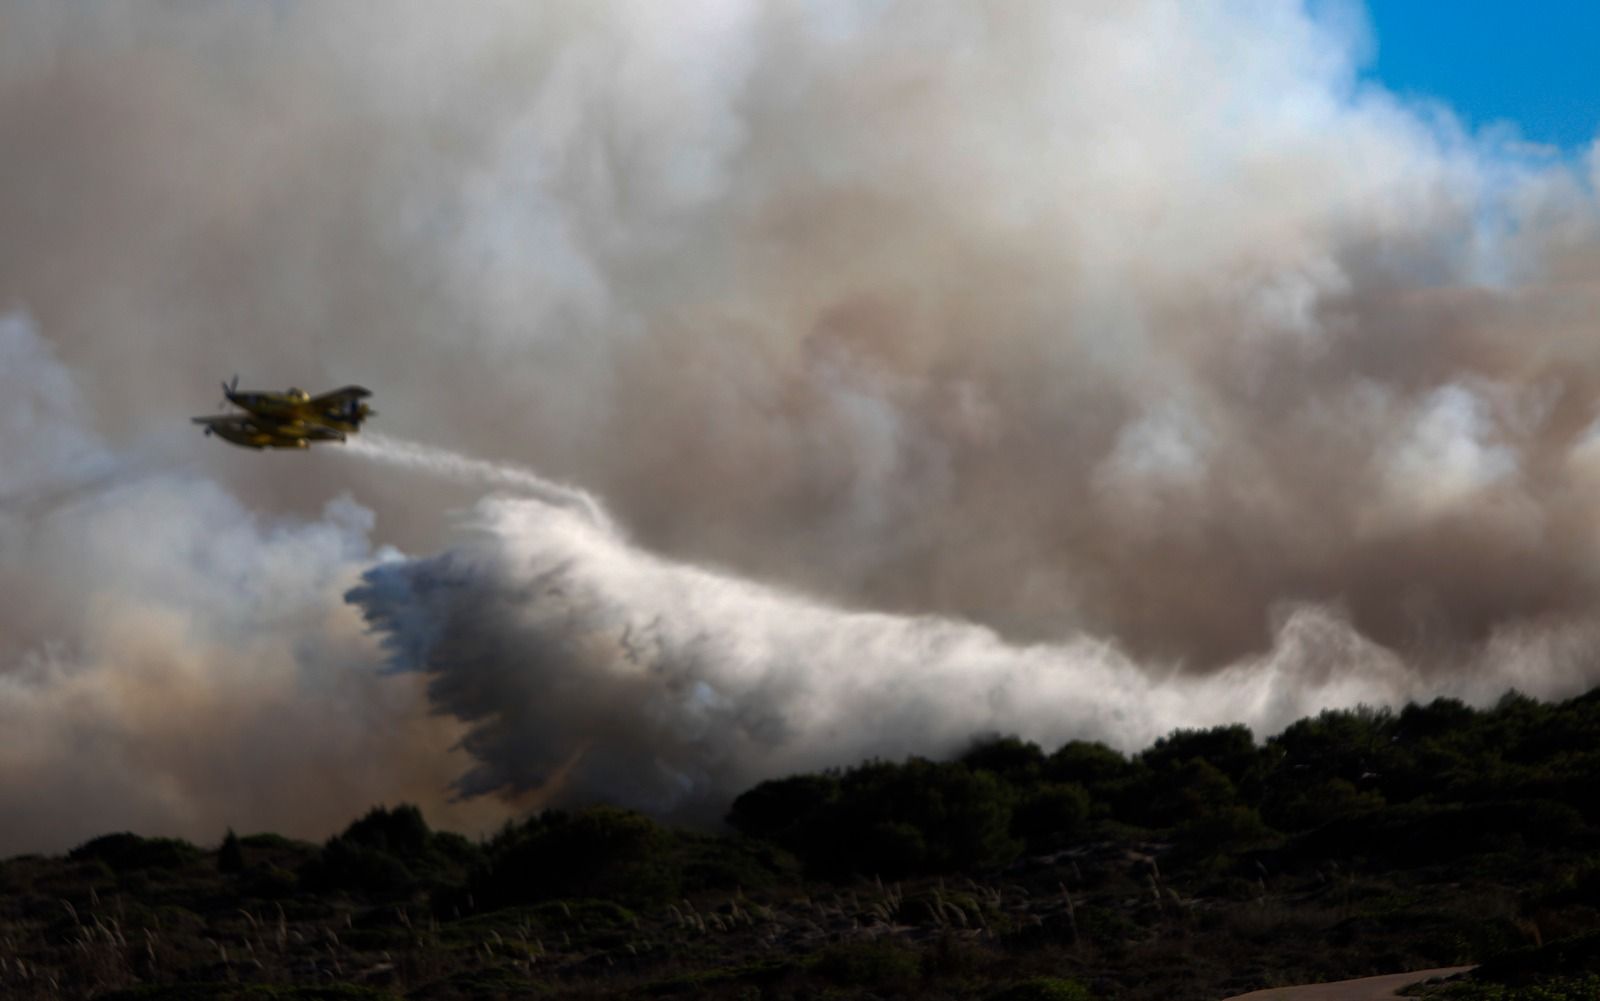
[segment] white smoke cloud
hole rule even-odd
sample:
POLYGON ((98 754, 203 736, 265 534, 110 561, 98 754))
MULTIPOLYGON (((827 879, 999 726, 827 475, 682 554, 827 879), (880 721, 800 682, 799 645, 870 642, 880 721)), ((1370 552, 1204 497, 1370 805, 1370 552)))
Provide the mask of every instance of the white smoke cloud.
POLYGON ((0 835, 0 850, 61 846, 113 826, 214 838, 225 823, 322 834, 377 799, 415 798, 438 820, 480 821, 510 807, 448 800, 450 786, 692 809, 772 771, 955 746, 976 728, 1138 743, 1176 724, 1242 719, 1267 730, 1318 706, 1452 693, 1488 700, 1506 683, 1557 696, 1593 682, 1600 484, 1596 456, 1597 151, 1575 162, 1460 128, 1444 107, 1410 104, 1359 78, 1367 43, 1355 6, 1041 3, 489 2, 463 13, 416 0, 370 9, 293 1, 270 5, 27 5, 0 13, 0 304, 0 389, 0 814, 26 818, 0 835), (232 372, 256 387, 367 385, 377 390, 381 437, 292 457, 238 452, 178 431, 232 372), (526 494, 473 507, 484 488, 526 494), (427 675, 379 676, 384 658, 427 675), (468 508, 477 534, 450 534, 468 508))
POLYGON ((443 789, 462 761, 451 764, 454 727, 431 717, 417 687, 377 678, 373 643, 340 596, 374 560, 398 556, 373 550, 373 513, 347 497, 331 498, 314 521, 263 514, 174 456, 192 449, 193 441, 113 448, 81 424, 88 402, 25 314, 0 316, 0 456, 7 459, 0 483, 0 588, 8 627, 0 640, 0 802, 8 819, 0 833, 0 852, 69 846, 114 826, 214 840, 228 826, 321 836, 370 801, 411 798, 463 823, 482 823, 486 811, 447 805, 443 789))
POLYGON ((609 800, 664 813, 712 814, 760 779, 875 757, 954 753, 976 735, 1007 731, 1052 747, 1073 738, 1098 739, 1132 752, 1176 727, 1245 722, 1264 735, 1329 705, 1395 704, 1440 693, 1492 698, 1513 684, 1540 695, 1564 694, 1595 677, 1576 657, 1592 647, 1593 635, 1497 636, 1480 661, 1439 685, 1394 653, 1364 640, 1335 610, 1306 606, 1284 609, 1268 652, 1203 678, 1136 663, 1104 639, 1079 634, 1050 644, 1016 645, 977 625, 948 619, 854 612, 718 572, 662 559, 632 547, 611 526, 569 506, 508 497, 483 501, 471 521, 472 537, 437 557, 380 563, 348 595, 382 636, 392 670, 428 674, 433 704, 470 725, 463 742, 478 764, 454 783, 462 794, 536 793, 542 802, 609 800))

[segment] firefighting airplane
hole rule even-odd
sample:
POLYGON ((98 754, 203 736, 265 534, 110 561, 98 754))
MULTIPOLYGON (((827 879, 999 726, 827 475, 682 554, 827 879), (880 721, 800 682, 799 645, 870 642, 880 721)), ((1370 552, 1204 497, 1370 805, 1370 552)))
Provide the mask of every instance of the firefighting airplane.
POLYGON ((256 449, 275 448, 308 449, 313 442, 345 440, 348 433, 356 433, 365 419, 376 414, 361 400, 372 395, 368 389, 352 385, 314 397, 300 389, 292 388, 285 392, 237 391, 238 377, 234 376, 232 382, 223 384, 223 393, 227 401, 241 408, 246 413, 192 418, 193 422, 204 426, 206 436, 215 435, 235 445, 256 449))

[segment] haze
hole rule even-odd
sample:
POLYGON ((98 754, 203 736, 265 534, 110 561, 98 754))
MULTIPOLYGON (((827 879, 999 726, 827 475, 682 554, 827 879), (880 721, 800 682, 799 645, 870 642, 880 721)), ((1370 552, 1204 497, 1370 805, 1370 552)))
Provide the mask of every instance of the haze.
POLYGON ((1583 691, 1600 677, 1600 437, 1594 321, 1600 301, 1600 155, 1549 158, 1362 81, 1359 19, 1285 3, 599 2, 477 3, 467 15, 431 3, 14 4, 0 14, 0 809, 0 852, 62 849, 109 829, 217 840, 226 826, 322 837, 374 802, 418 801, 436 824, 472 831, 541 803, 601 800, 707 817, 753 780, 877 755, 947 754, 977 733, 1014 732, 1050 744, 1085 736, 1133 749, 1173 727, 1244 721, 1264 732, 1323 706, 1583 691), (373 388, 378 441, 277 456, 225 448, 188 425, 235 372, 249 388, 373 388))

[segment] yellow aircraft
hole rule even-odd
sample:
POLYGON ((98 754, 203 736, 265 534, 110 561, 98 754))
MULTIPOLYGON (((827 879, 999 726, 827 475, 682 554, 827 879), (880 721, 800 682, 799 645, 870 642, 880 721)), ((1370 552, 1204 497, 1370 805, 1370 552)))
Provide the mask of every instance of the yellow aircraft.
POLYGON ((244 410, 244 414, 195 417, 192 422, 205 426, 206 436, 216 435, 233 444, 256 449, 275 448, 309 448, 311 442, 345 440, 348 433, 358 433, 362 421, 376 413, 362 400, 372 395, 368 389, 352 385, 314 397, 294 387, 283 393, 260 391, 238 392, 236 376, 222 387, 226 400, 244 410))

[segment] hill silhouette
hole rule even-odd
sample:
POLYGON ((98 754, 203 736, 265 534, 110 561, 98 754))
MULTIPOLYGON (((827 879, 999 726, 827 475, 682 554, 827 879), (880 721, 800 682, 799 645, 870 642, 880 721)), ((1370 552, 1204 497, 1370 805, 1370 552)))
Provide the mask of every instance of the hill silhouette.
POLYGON ((1480 962, 1472 977, 1424 989, 1429 998, 1597 998, 1600 985, 1600 690, 1550 704, 1511 693, 1482 711, 1447 698, 1399 710, 1329 710, 1258 742, 1243 725, 1175 731, 1134 756, 1082 741, 1048 750, 1003 734, 977 741, 954 760, 872 761, 760 783, 732 801, 723 834, 679 829, 616 807, 541 812, 479 841, 431 828, 415 806, 376 807, 321 844, 228 831, 215 849, 121 831, 94 838, 61 857, 22 856, 0 863, 0 996, 21 999, 656 997, 770 998, 1209 999, 1267 986, 1480 962))

